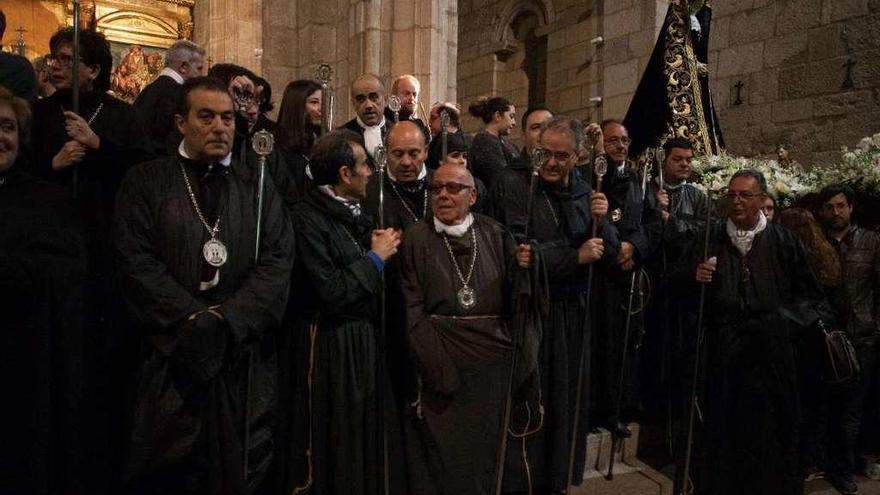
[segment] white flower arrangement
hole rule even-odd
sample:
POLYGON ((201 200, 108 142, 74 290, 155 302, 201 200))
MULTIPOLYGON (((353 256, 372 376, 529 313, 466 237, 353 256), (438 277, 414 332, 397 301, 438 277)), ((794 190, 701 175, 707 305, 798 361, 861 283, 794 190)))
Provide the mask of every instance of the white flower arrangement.
POLYGON ((845 147, 841 150, 841 162, 828 166, 816 167, 808 174, 808 179, 816 192, 824 187, 833 184, 847 184, 862 192, 870 194, 880 193, 880 132, 870 137, 862 138, 854 149, 850 150, 845 147))
POLYGON ((880 195, 880 133, 860 140, 854 149, 842 148, 840 162, 823 166, 814 166, 810 172, 804 172, 800 165, 793 163, 784 165, 774 160, 769 159, 734 157, 725 153, 696 159, 691 163, 694 173, 693 178, 695 185, 705 191, 710 191, 716 195, 723 194, 732 176, 736 171, 749 168, 761 172, 767 181, 768 191, 782 208, 790 206, 804 195, 817 192, 828 185, 846 183, 862 193, 880 195))
POLYGON ((745 169, 753 169, 763 174, 767 182, 768 191, 782 207, 790 206, 797 198, 811 190, 810 184, 805 179, 804 175, 796 165, 788 166, 783 166, 775 160, 767 160, 754 158, 734 157, 725 153, 693 160, 692 166, 694 173, 693 178, 696 186, 705 191, 711 191, 713 195, 717 196, 724 193, 731 178, 735 172, 745 169))

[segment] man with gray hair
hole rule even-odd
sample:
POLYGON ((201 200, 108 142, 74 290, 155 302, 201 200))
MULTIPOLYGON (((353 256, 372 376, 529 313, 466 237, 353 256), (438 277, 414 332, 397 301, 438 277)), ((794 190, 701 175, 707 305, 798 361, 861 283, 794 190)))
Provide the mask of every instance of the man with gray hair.
POLYGON ((156 79, 144 88, 135 101, 134 106, 141 118, 148 132, 149 139, 153 143, 152 147, 157 156, 165 156, 175 152, 182 138, 174 125, 174 115, 181 85, 188 79, 202 75, 204 70, 205 49, 188 40, 177 40, 166 53, 165 66, 156 79))

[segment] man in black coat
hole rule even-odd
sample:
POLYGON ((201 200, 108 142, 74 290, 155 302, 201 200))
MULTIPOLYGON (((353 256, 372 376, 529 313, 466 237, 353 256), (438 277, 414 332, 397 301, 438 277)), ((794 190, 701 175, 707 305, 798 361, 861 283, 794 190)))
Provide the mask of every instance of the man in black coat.
POLYGON ((179 40, 172 45, 166 54, 166 65, 157 78, 143 89, 134 102, 134 106, 145 126, 155 154, 159 156, 173 155, 182 137, 174 124, 174 116, 181 85, 189 79, 203 74, 205 50, 193 42, 186 40, 179 40))
POLYGON ((343 125, 342 127, 353 131, 363 136, 365 147, 368 157, 368 164, 375 170, 374 156, 376 148, 383 144, 390 125, 384 114, 387 103, 384 85, 377 76, 370 74, 364 74, 357 77, 352 83, 350 90, 351 101, 356 113, 356 117, 343 125))
POLYGON ((258 177, 254 169, 239 161, 231 151, 234 129, 234 107, 225 85, 210 78, 194 78, 183 85, 181 105, 174 119, 184 137, 177 154, 132 168, 120 189, 113 241, 124 301, 134 325, 144 335, 143 358, 138 385, 125 477, 134 493, 237 494, 259 493, 273 453, 276 351, 273 335, 285 312, 293 258, 293 235, 282 201, 270 179, 265 182, 260 234, 257 238, 258 177))

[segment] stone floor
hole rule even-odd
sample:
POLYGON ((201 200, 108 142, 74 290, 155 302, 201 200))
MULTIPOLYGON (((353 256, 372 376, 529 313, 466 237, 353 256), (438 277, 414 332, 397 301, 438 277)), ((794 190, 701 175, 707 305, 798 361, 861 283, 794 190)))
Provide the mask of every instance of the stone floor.
MULTIPOLYGON (((824 480, 817 480, 806 483, 805 490, 805 495, 837 495, 840 493, 824 480)), ((874 481, 860 476, 857 480, 859 487, 859 495, 880 495, 880 481, 874 481)))

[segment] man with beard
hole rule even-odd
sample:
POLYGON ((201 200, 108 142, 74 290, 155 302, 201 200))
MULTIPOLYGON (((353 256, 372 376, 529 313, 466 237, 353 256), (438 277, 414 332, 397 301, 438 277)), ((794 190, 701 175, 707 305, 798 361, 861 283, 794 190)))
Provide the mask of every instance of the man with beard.
POLYGON ((492 493, 499 443, 503 428, 505 397, 510 376, 511 342, 512 279, 518 271, 513 263, 528 267, 529 255, 525 249, 518 250, 512 238, 496 221, 469 212, 476 199, 473 180, 467 169, 454 165, 443 165, 436 171, 431 184, 433 220, 415 224, 406 231, 403 252, 403 288, 406 301, 407 336, 418 363, 421 390, 411 412, 409 444, 411 492, 426 495, 454 494, 467 495, 492 493))
POLYGON ((820 192, 822 204, 821 217, 825 225, 827 237, 836 250, 843 270, 843 290, 841 320, 842 328, 847 331, 855 347, 861 367, 861 374, 850 382, 832 386, 830 390, 831 396, 832 417, 830 423, 831 449, 828 456, 828 480, 843 494, 853 494, 859 491, 854 479, 854 473, 858 467, 856 459, 860 431, 865 424, 865 433, 876 428, 876 417, 868 416, 869 421, 862 420, 870 401, 870 391, 876 389, 880 364, 877 357, 877 347, 880 319, 880 237, 874 232, 862 228, 851 222, 854 194, 851 188, 843 186, 828 186, 820 192))
POLYGON ((603 191, 609 200, 609 218, 616 227, 621 241, 620 250, 614 264, 600 269, 598 275, 597 307, 604 309, 598 312, 593 352, 594 400, 590 401, 594 426, 605 426, 617 432, 618 437, 629 435, 622 423, 634 415, 636 406, 638 354, 643 326, 642 300, 639 294, 645 292, 641 275, 642 265, 651 255, 657 246, 662 222, 660 211, 653 197, 644 194, 641 184, 643 171, 636 170, 628 160, 628 151, 631 141, 625 127, 617 120, 605 120, 601 125, 589 124, 587 134, 597 136, 597 150, 603 150, 608 160, 608 170, 603 182, 603 191), (627 317, 631 318, 628 348, 623 349, 627 317), (620 373, 623 373, 623 390, 619 390, 620 373), (634 291, 633 304, 629 307, 631 287, 634 291), (623 417, 617 417, 618 396, 620 399, 620 412, 623 417), (621 368, 621 359, 625 360, 626 368, 621 368))
POLYGON ((790 328, 794 325, 810 325, 820 318, 829 321, 827 304, 801 244, 787 229, 768 222, 759 208, 766 193, 766 181, 759 172, 746 169, 735 173, 729 183, 726 199, 730 216, 723 225, 715 225, 710 234, 709 259, 698 264, 695 280, 707 284, 705 364, 706 391, 700 408, 705 424, 706 459, 703 485, 699 492, 713 495, 755 493, 800 495, 803 489, 796 448, 798 423, 797 386, 790 328))
POLYGON ((296 402, 306 407, 303 426, 296 429, 302 436, 294 441, 301 462, 292 467, 291 482, 284 493, 307 491, 323 494, 379 495, 383 488, 382 413, 379 353, 382 344, 375 325, 383 270, 400 243, 400 233, 394 229, 374 230, 372 218, 361 209, 371 171, 366 162, 366 154, 359 135, 349 130, 336 130, 320 138, 312 149, 310 166, 315 186, 291 212, 298 245, 297 271, 299 276, 301 319, 309 325, 301 330, 300 362, 308 364, 296 393, 296 402))
MULTIPOLYGON (((641 394, 643 404, 646 409, 644 431, 652 430, 657 432, 654 450, 648 454, 674 453, 682 445, 677 437, 684 433, 682 427, 687 419, 687 398, 690 392, 690 377, 693 364, 689 357, 693 355, 693 331, 696 321, 697 286, 693 280, 694 249, 701 249, 705 228, 706 209, 710 207, 707 197, 703 192, 688 182, 693 154, 691 141, 683 138, 673 138, 664 143, 665 159, 661 166, 663 170, 648 186, 648 194, 655 198, 660 208, 663 222, 660 246, 646 263, 656 288, 648 310, 645 350, 642 355, 641 394), (666 443, 660 445, 660 431, 666 443)), ((663 461, 673 460, 665 457, 663 461)))
POLYGON ((197 77, 184 83, 175 121, 183 137, 176 156, 145 163, 129 172, 120 190, 113 238, 125 302, 132 320, 145 337, 145 350, 137 392, 131 442, 125 476, 133 493, 238 494, 260 493, 273 450, 272 436, 276 354, 273 336, 285 310, 293 256, 293 238, 282 200, 268 180, 263 195, 260 230, 257 234, 258 176, 233 156, 234 108, 226 86, 213 78, 197 77))
POLYGON ((342 127, 360 134, 363 138, 368 158, 368 164, 375 170, 375 150, 385 142, 385 137, 391 124, 384 114, 387 103, 384 85, 377 76, 370 74, 364 74, 357 77, 351 84, 350 93, 351 102, 356 112, 356 117, 343 125, 342 127))
MULTIPOLYGON (((619 247, 616 228, 604 219, 608 205, 605 196, 592 190, 581 175, 573 170, 584 135, 584 128, 579 121, 565 117, 553 117, 542 125, 537 146, 544 150, 545 156, 540 168, 531 212, 527 211, 530 191, 529 181, 518 171, 510 167, 500 173, 493 193, 494 217, 510 229, 518 241, 535 252, 536 262, 545 266, 549 285, 542 288, 550 302, 547 314, 542 319, 543 339, 540 345, 539 369, 542 403, 545 414, 542 428, 530 435, 509 439, 508 467, 505 473, 505 493, 558 493, 566 490, 571 434, 574 420, 577 384, 584 333, 589 331, 585 295, 588 289, 588 265, 599 262, 614 263, 619 247), (601 237, 591 238, 594 221, 601 221, 601 237), (528 453, 523 459, 522 450, 528 453)), ((585 388, 582 392, 578 441, 573 479, 582 480, 585 457, 588 398, 585 388)), ((529 424, 522 404, 517 404, 511 430, 518 433, 534 428, 538 417, 529 424)))

